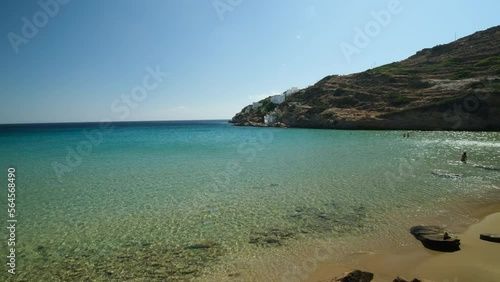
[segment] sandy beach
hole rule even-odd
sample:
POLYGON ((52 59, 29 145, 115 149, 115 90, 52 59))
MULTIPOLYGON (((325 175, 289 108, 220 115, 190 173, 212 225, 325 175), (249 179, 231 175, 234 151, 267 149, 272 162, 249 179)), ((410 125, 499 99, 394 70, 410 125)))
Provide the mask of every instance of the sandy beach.
POLYGON ((466 282, 481 281, 500 281, 500 243, 496 243, 480 240, 478 236, 482 233, 500 233, 500 203, 481 208, 475 216, 482 219, 478 222, 467 227, 464 232, 456 233, 461 239, 460 251, 449 253, 435 251, 424 248, 421 244, 415 244, 407 247, 395 248, 388 252, 377 252, 369 254, 358 254, 350 256, 345 262, 327 262, 320 265, 305 281, 310 282, 329 281, 347 271, 354 269, 358 269, 375 273, 374 282, 392 281, 398 276, 408 279, 418 278, 433 281, 466 282))

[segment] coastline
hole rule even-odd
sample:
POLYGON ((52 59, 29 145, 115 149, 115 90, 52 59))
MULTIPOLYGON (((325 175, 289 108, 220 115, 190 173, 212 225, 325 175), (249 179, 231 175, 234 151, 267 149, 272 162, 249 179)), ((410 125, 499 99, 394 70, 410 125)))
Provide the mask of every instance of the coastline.
POLYGON ((500 202, 480 206, 472 206, 473 213, 472 217, 478 219, 475 223, 465 226, 458 224, 451 230, 459 230, 461 226, 465 229, 456 233, 461 239, 460 251, 449 253, 434 251, 424 248, 415 238, 415 244, 408 246, 396 246, 392 249, 370 253, 353 254, 340 261, 334 261, 324 262, 318 265, 317 269, 302 281, 309 282, 330 281, 348 271, 355 269, 371 272, 375 274, 373 281, 391 281, 398 276, 408 279, 418 278, 433 281, 496 281, 500 279, 500 269, 498 269, 498 261, 500 261, 500 243, 487 242, 479 239, 479 233, 500 233, 500 202))
POLYGON ((272 252, 267 248, 262 248, 249 254, 236 253, 222 262, 217 270, 207 273, 194 281, 286 281, 329 282, 347 272, 358 269, 376 274, 372 281, 379 282, 392 281, 398 276, 408 279, 418 278, 428 282, 499 281, 500 273, 493 273, 497 268, 495 264, 500 260, 500 244, 479 240, 479 233, 500 233, 500 189, 493 189, 479 198, 473 197, 450 202, 458 210, 452 210, 446 204, 441 208, 454 214, 459 210, 460 215, 448 216, 444 213, 434 213, 428 216, 412 216, 404 222, 416 225, 423 224, 443 226, 461 239, 461 250, 454 253, 443 253, 427 249, 409 233, 410 224, 406 227, 385 228, 372 232, 328 240, 312 240, 292 242, 277 253, 272 252), (388 234, 392 238, 385 238, 388 234))

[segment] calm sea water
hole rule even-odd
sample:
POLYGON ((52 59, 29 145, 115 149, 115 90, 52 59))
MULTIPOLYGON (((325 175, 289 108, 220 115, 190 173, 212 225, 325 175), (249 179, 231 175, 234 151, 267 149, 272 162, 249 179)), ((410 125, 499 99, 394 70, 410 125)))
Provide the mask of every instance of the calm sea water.
MULTIPOLYGON (((16 276, 7 275, 5 263, 0 278, 20 281, 95 280, 171 281, 202 280, 280 280, 284 270, 294 268, 299 271, 291 276, 301 278, 317 261, 365 249, 352 238, 361 238, 365 241, 405 242, 401 237, 412 226, 427 218, 436 218, 464 220, 468 212, 465 201, 497 201, 491 195, 500 188, 500 132, 411 132, 410 138, 403 138, 402 131, 356 131, 233 127, 225 121, 200 121, 196 122, 167 122, 115 123, 106 129, 96 124, 72 124, 0 127, 0 180, 6 187, 8 167, 16 168, 16 215, 18 220, 16 232, 16 276), (323 244, 338 247, 335 251, 324 249, 322 254, 303 252, 309 248, 323 244), (469 154, 468 164, 462 164, 459 159, 464 150, 469 154), (309 265, 301 261, 309 255, 309 265)), ((2 188, 0 219, 7 226, 7 193, 2 188)), ((6 260, 8 230, 1 228, 2 257, 6 260)))

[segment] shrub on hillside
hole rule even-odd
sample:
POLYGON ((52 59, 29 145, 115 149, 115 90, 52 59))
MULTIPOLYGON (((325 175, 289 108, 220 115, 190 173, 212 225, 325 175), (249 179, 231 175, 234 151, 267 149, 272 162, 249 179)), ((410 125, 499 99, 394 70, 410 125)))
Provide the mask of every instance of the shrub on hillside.
POLYGON ((336 98, 332 100, 333 105, 340 108, 344 108, 354 106, 358 104, 359 102, 357 99, 351 96, 344 96, 342 97, 336 98))
POLYGON ((401 106, 407 104, 409 104, 412 100, 411 98, 399 95, 399 94, 392 93, 387 96, 388 100, 388 104, 392 106, 401 106))

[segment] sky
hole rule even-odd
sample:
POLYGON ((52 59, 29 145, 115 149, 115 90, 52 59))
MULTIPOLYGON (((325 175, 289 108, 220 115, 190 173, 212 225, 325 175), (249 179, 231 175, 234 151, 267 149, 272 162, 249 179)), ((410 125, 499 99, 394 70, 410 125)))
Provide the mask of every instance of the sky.
POLYGON ((292 87, 304 88, 315 83, 327 75, 353 73, 407 58, 422 49, 450 42, 457 38, 500 24, 500 0, 444 0, 440 1, 384 0, 363 1, 359 0, 155 0, 42 0, 36 1, 6 0, 0 2, 0 124, 16 123, 170 120, 230 119, 245 106, 268 96, 281 93, 292 87))

